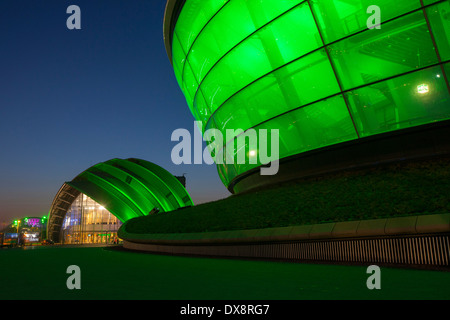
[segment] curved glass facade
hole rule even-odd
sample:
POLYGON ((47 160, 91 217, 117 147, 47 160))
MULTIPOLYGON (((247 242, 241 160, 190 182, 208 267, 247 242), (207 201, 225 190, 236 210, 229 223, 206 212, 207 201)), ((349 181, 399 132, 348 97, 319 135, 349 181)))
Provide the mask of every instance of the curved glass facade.
MULTIPOLYGON (((353 0, 186 0, 175 26, 172 43, 172 61, 176 77, 194 117, 203 123, 203 130, 214 128, 224 133, 228 129, 279 129, 280 141, 280 158, 355 139, 443 120, 450 119, 450 87, 448 81, 450 74, 450 1, 416 0, 353 0), (381 9, 381 28, 368 28, 367 23, 372 14, 367 10, 374 3, 381 9)), ((246 160, 246 164, 218 164, 218 171, 226 187, 234 177, 260 165, 246 160)), ((221 146, 210 145, 211 149, 227 152, 226 145, 233 144, 237 137, 221 146)))
POLYGON ((80 194, 73 202, 65 217, 62 228, 62 242, 66 244, 89 244, 102 243, 111 244, 118 243, 119 239, 117 236, 117 232, 121 224, 120 220, 95 201, 84 194, 80 194))

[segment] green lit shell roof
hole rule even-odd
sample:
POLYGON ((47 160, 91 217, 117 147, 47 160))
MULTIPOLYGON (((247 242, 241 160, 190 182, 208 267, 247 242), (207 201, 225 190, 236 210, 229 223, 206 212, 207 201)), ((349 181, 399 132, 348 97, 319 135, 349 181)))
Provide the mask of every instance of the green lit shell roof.
POLYGON ((165 212, 175 210, 181 207, 188 206, 193 204, 189 195, 181 183, 172 175, 164 169, 155 164, 147 161, 136 159, 113 159, 93 166, 79 175, 73 180, 67 184, 90 197, 103 206, 123 222, 132 218, 147 215, 153 208, 159 208, 161 212, 165 212))
POLYGON ((182 207, 194 205, 191 197, 178 179, 160 166, 147 161, 132 158, 130 159, 114 159, 94 165, 80 174, 71 181, 64 184, 57 193, 51 207, 49 217, 49 235, 57 237, 65 216, 73 202, 80 193, 87 195, 105 208, 123 222, 136 217, 148 215, 155 208, 159 208, 160 212, 172 211, 182 207))

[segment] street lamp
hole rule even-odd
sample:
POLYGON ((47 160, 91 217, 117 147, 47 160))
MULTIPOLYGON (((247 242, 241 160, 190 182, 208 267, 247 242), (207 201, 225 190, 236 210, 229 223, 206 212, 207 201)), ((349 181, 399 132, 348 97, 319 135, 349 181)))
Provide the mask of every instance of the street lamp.
POLYGON ((19 229, 21 221, 22 220, 16 220, 15 219, 14 224, 17 225, 17 244, 19 244, 19 229))
MULTIPOLYGON (((45 230, 45 224, 47 217, 48 216, 43 216, 41 220, 40 229, 40 233, 41 241, 42 241, 44 237, 43 230, 45 230)), ((46 233, 45 236, 47 236, 46 233)))
POLYGON ((17 233, 19 233, 19 226, 21 222, 20 220, 15 220, 14 223, 15 226, 17 226, 17 233))

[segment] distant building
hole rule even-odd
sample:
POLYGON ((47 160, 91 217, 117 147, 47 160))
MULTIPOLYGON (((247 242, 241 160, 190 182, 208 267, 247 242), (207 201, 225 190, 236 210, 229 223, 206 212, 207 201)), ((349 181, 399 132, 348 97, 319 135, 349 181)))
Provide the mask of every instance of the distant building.
POLYGON ((30 245, 39 243, 45 239, 47 234, 47 216, 43 217, 24 217, 20 219, 16 219, 8 225, 2 230, 0 230, 2 233, 2 241, 3 245, 14 245, 12 244, 30 245))

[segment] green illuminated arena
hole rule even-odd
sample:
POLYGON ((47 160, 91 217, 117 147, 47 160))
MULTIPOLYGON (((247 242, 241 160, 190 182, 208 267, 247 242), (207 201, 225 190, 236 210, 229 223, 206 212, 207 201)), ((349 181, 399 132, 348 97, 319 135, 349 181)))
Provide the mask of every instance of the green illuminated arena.
MULTIPOLYGON (((383 148, 380 144, 374 147, 374 137, 383 138, 391 150, 399 150, 413 138, 388 139, 398 131, 396 136, 410 130, 450 119, 450 88, 448 78, 450 74, 450 0, 306 0, 168 0, 164 25, 165 43, 176 77, 194 117, 203 124, 203 131, 214 128, 224 133, 226 129, 280 129, 280 162, 302 158, 303 163, 289 169, 291 173, 309 167, 304 175, 334 170, 333 163, 340 163, 340 168, 366 162, 371 163, 417 156, 417 150, 408 149, 390 157, 379 158, 383 148), (372 4, 379 7, 382 21, 378 28, 367 28, 374 12, 367 11, 372 4), (346 149, 340 153, 317 158, 318 151, 330 152, 342 144, 346 149), (366 147, 370 151, 361 151, 362 142, 366 147), (317 166, 327 158, 320 171, 317 166)), ((252 175, 261 164, 243 165, 218 164, 218 170, 222 181, 233 193, 261 184, 261 178, 254 176, 240 187, 236 185, 252 175)), ((228 145, 235 141, 227 141, 219 148, 226 155, 228 145)))

